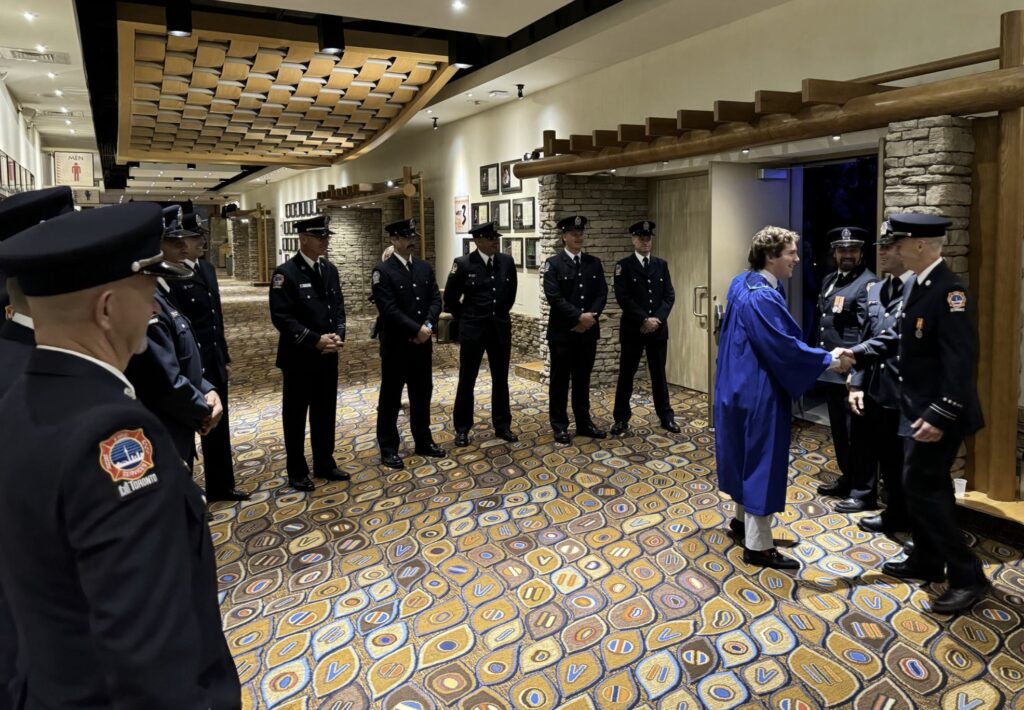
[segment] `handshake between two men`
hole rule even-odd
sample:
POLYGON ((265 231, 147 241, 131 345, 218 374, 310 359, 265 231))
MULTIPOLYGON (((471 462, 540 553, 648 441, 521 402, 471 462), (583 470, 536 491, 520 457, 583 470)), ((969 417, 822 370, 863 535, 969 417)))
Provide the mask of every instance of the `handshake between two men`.
POLYGON ((851 349, 840 347, 836 347, 831 352, 833 360, 827 369, 843 374, 847 373, 855 364, 855 355, 851 349))

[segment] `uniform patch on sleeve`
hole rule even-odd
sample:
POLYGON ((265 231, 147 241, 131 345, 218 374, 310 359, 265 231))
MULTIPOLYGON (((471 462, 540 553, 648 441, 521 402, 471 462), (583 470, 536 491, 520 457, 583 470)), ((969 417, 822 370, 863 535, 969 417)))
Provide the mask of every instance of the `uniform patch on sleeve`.
POLYGON ((547 273, 550 269, 550 262, 546 260, 541 268, 541 272, 542 274, 547 273))
POLYGON ((381 275, 378 269, 372 272, 372 284, 375 285, 379 284, 381 280, 381 275))
POLYGON ((117 487, 118 494, 122 500, 158 482, 156 472, 148 473, 154 468, 152 444, 145 435, 142 429, 122 429, 99 443, 99 464, 117 487))
POLYGON ((456 274, 458 269, 458 265, 457 261, 453 261, 452 267, 450 273, 450 275, 454 275, 456 274))
POLYGON ((960 290, 952 291, 947 295, 947 302, 949 306, 950 312, 962 312, 966 310, 967 300, 965 292, 960 290))
POLYGON ((620 276, 622 272, 622 265, 617 263, 615 269, 615 276, 620 276))
POLYGON ((276 273, 273 275, 272 284, 272 288, 280 288, 284 286, 285 280, 284 274, 276 273))

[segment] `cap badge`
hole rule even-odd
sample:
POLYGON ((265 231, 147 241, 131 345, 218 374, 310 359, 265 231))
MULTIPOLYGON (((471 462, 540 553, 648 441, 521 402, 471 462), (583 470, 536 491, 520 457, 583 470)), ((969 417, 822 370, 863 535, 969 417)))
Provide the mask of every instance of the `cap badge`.
POLYGON ((841 233, 841 237, 844 239, 849 239, 852 235, 851 231, 847 228, 843 228, 841 233))
POLYGON ((577 227, 581 227, 582 225, 582 219, 580 216, 576 216, 574 220, 574 226, 577 227))
POLYGON ((886 235, 891 229, 889 221, 882 221, 879 234, 882 235, 886 235))
POLYGON ((644 231, 650 231, 649 221, 644 221, 642 227, 644 231))

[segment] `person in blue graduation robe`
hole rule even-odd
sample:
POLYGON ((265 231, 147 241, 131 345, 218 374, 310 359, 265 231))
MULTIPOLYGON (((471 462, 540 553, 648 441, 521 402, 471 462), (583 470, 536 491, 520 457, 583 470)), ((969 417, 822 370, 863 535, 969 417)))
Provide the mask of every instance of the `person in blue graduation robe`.
POLYGON ((720 336, 714 397, 714 418, 719 488, 737 502, 737 516, 729 527, 744 540, 744 559, 747 563, 782 569, 795 569, 799 564, 775 550, 771 535, 771 516, 785 508, 790 442, 791 402, 810 388, 825 369, 844 371, 851 363, 838 350, 831 352, 806 345, 801 338, 801 330, 788 310, 779 279, 790 277, 799 258, 796 250, 797 234, 777 227, 767 227, 756 234, 748 258, 752 269, 735 277, 730 286, 720 336))

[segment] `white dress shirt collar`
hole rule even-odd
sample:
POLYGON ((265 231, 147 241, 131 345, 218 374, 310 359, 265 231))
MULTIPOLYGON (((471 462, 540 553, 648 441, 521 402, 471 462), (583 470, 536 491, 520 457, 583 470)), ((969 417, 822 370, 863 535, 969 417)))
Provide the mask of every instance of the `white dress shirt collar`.
POLYGON ((43 345, 37 345, 38 349, 51 351, 68 354, 83 359, 96 365, 111 373, 125 384, 124 394, 132 399, 136 399, 135 388, 122 371, 105 362, 78 351, 58 347, 43 345))
POLYGON ((581 252, 580 254, 574 254, 569 250, 566 248, 564 252, 570 260, 575 261, 575 259, 581 256, 581 252))
POLYGON ((634 253, 641 265, 643 265, 644 259, 648 259, 649 264, 652 257, 649 255, 643 255, 635 251, 634 253))
POLYGON ((303 259, 311 269, 315 269, 315 264, 317 260, 313 260, 303 253, 304 252, 299 251, 299 253, 303 259))
POLYGON ((917 277, 917 284, 923 284, 929 275, 936 266, 942 261, 942 257, 940 256, 920 273, 917 277))
POLYGON ((766 269, 763 269, 758 272, 759 273, 766 278, 773 289, 777 289, 779 281, 776 276, 766 269))
POLYGON ((399 260, 403 267, 409 268, 412 259, 406 259, 396 252, 392 255, 399 260))
POLYGON ((10 318, 11 321, 31 330, 34 330, 34 322, 32 318, 18 312, 13 312, 10 318))

